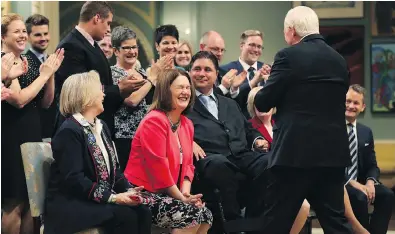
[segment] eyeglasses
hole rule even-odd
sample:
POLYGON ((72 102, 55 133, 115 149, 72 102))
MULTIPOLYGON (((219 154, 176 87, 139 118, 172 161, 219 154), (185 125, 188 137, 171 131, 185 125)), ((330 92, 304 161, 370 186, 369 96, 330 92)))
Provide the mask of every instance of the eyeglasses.
POLYGON ((219 53, 222 52, 220 53, 225 53, 226 51, 226 49, 221 49, 217 47, 209 47, 209 50, 212 52, 219 53))
POLYGON ((136 44, 135 46, 127 46, 119 47, 119 49, 122 49, 126 51, 124 52, 127 52, 133 50, 137 50, 139 48, 136 44))
POLYGON ((255 49, 256 48, 262 51, 264 48, 263 46, 255 44, 256 43, 250 43, 246 45, 249 47, 255 49))

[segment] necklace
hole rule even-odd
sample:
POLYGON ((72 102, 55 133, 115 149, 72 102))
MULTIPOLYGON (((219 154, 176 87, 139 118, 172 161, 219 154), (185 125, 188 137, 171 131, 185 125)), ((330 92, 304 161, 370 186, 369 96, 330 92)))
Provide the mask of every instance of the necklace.
POLYGON ((168 114, 166 114, 167 117, 171 125, 171 128, 173 132, 175 132, 179 126, 180 124, 180 120, 176 123, 174 124, 171 120, 168 114))

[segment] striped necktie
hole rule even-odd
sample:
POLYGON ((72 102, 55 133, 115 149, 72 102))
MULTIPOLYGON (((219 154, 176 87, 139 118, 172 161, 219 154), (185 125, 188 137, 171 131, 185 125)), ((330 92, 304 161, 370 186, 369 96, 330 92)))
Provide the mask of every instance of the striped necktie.
POLYGON ((250 67, 248 70, 248 78, 250 81, 254 78, 255 74, 255 68, 254 67, 250 67))
POLYGON ((349 146, 351 159, 352 163, 351 167, 348 168, 348 175, 352 181, 357 179, 358 168, 358 164, 357 145, 357 141, 354 129, 352 124, 350 122, 348 125, 347 123, 349 130, 349 135, 348 133, 349 139, 349 146))

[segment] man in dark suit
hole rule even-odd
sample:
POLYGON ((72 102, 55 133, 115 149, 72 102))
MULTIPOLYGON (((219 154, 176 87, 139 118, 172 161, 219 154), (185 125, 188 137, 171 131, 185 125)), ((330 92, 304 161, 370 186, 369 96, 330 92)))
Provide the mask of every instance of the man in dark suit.
MULTIPOLYGON (((28 35, 28 40, 30 44, 30 49, 26 53, 26 57, 28 61, 29 66, 29 70, 33 78, 39 77, 39 69, 42 63, 46 60, 47 56, 46 51, 49 45, 50 38, 49 27, 49 20, 44 16, 39 14, 35 14, 28 17, 25 23, 28 35)), ((54 78, 50 78, 47 82, 43 90, 39 95, 44 95, 41 103, 40 114, 41 126, 42 138, 51 138, 53 130, 54 123, 56 112, 56 104, 57 103, 53 102, 54 96, 54 78)))
MULTIPOLYGON (((234 69, 226 70, 219 68, 218 71, 217 80, 215 81, 214 90, 217 94, 225 96, 231 98, 236 98, 239 94, 239 88, 246 78, 245 74, 241 74, 237 76, 237 71, 234 69)), ((222 36, 218 32, 210 30, 212 31, 205 32, 202 37, 199 45, 200 51, 207 51, 213 53, 217 59, 219 64, 221 61, 223 56, 226 51, 225 46, 225 42, 222 36)))
MULTIPOLYGON (((128 77, 120 81, 118 85, 113 85, 110 67, 108 62, 104 54, 96 42, 102 40, 106 34, 110 32, 110 26, 113 16, 113 10, 107 2, 101 1, 88 1, 82 7, 80 14, 78 25, 59 43, 58 48, 64 48, 65 51, 63 63, 55 75, 55 92, 57 103, 59 103, 59 97, 63 83, 71 75, 86 72, 91 70, 95 70, 99 73, 101 81, 103 85, 105 96, 103 105, 105 110, 99 117, 106 122, 112 134, 114 134, 114 114, 122 103, 124 98, 129 96, 135 90, 142 86, 146 81, 143 79, 139 79, 128 77)), ((58 113, 56 123, 57 129, 65 119, 58 113)))
POLYGON ((284 28, 285 41, 291 46, 283 49, 276 54, 274 63, 269 78, 263 88, 257 93, 254 103, 258 111, 267 112, 273 107, 277 107, 276 122, 273 128, 273 138, 270 154, 267 175, 268 179, 267 190, 265 194, 265 208, 262 223, 262 233, 279 234, 288 233, 302 204, 304 199, 308 200, 316 213, 325 233, 353 233, 344 215, 344 176, 345 168, 350 165, 348 139, 344 117, 345 106, 344 102, 349 84, 349 74, 345 59, 327 44, 319 33, 319 21, 315 12, 309 7, 299 6, 290 10, 285 17, 284 28))
POLYGON ((243 116, 237 104, 234 100, 216 94, 213 90, 213 86, 217 77, 218 63, 213 54, 205 51, 201 51, 193 56, 191 63, 192 67, 190 72, 196 91, 198 100, 195 103, 193 109, 187 116, 193 121, 195 130, 194 137, 194 154, 197 161, 195 165, 197 170, 203 178, 208 181, 220 191, 225 216, 226 220, 233 220, 241 218, 240 205, 237 200, 236 194, 240 185, 235 175, 239 172, 246 174, 252 182, 255 178, 257 186, 254 187, 256 190, 254 194, 258 194, 258 190, 263 187, 263 182, 259 178, 267 164, 266 157, 262 154, 253 151, 252 149, 267 150, 268 143, 250 124, 243 116))
POLYGON ((359 221, 370 233, 379 234, 385 234, 387 231, 392 212, 392 204, 394 200, 394 195, 392 191, 379 182, 380 171, 377 165, 376 157, 374 147, 374 143, 373 134, 370 128, 357 122, 357 118, 360 112, 364 111, 365 107, 364 99, 365 93, 365 89, 359 85, 351 85, 346 97, 346 111, 345 113, 350 145, 350 153, 352 164, 346 171, 347 183, 346 188, 348 192, 351 204, 356 217, 359 221), (374 205, 374 211, 369 222, 368 204, 374 205))
POLYGON ((247 101, 248 95, 251 89, 258 86, 263 84, 265 79, 267 76, 263 75, 262 70, 264 69, 268 70, 270 65, 267 65, 262 62, 258 61, 262 53, 263 47, 263 35, 260 31, 256 30, 247 30, 241 34, 240 41, 240 47, 241 53, 239 59, 222 66, 220 69, 229 72, 232 68, 236 70, 238 74, 245 72, 247 77, 240 86, 239 94, 235 100, 237 101, 240 106, 243 113, 248 120, 250 118, 249 114, 247 110, 247 101))

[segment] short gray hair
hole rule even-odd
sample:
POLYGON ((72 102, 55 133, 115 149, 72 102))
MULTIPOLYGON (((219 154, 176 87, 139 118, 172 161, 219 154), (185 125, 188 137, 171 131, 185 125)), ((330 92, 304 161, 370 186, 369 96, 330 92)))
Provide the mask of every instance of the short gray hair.
POLYGON ((312 34, 318 34, 319 32, 319 20, 317 15, 314 10, 308 7, 304 6, 298 6, 288 11, 284 21, 284 28, 288 28, 289 27, 294 28, 297 35, 301 37, 303 37, 312 34))
POLYGON ((135 32, 129 28, 124 26, 116 26, 111 33, 111 38, 112 44, 114 48, 119 48, 124 41, 137 38, 137 36, 135 32))
POLYGON ((95 101, 96 97, 95 89, 94 87, 97 86, 97 90, 100 90, 101 84, 99 74, 93 70, 89 72, 75 74, 68 77, 63 84, 60 96, 60 111, 63 116, 68 116, 83 112, 89 106, 95 101))

